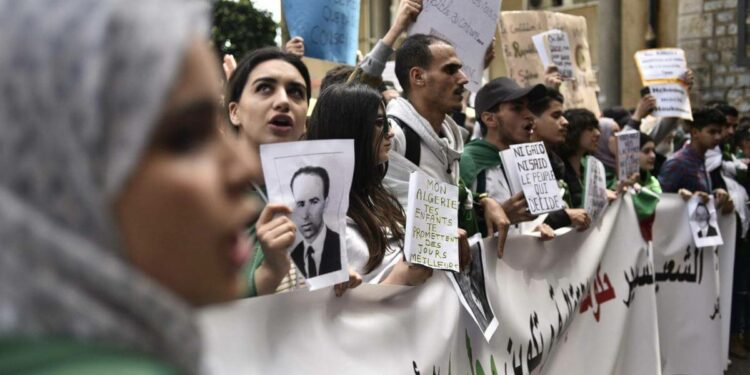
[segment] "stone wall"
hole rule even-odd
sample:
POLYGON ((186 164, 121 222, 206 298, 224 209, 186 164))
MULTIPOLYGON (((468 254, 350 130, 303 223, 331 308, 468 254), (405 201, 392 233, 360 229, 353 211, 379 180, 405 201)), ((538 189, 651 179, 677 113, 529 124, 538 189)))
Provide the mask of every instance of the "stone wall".
POLYGON ((691 101, 694 109, 710 100, 724 100, 737 107, 740 112, 747 115, 750 111, 750 68, 736 66, 736 53, 738 40, 737 13, 737 0, 680 0, 678 26, 678 47, 685 49, 688 65, 695 71, 696 83, 691 93, 691 101))

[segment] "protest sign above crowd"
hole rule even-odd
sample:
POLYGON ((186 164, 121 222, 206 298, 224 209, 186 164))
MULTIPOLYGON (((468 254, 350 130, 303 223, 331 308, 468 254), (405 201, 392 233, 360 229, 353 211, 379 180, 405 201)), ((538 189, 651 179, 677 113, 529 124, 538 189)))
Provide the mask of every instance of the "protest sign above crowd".
POLYGON ((585 18, 548 11, 501 11, 501 0, 442 1, 397 0, 391 24, 370 51, 360 51, 361 16, 372 9, 355 0, 283 1, 285 44, 251 50, 246 56, 223 56, 224 79, 207 39, 204 2, 109 0, 100 1, 2 0, 0 83, 7 97, 0 104, 0 235, 0 346, 0 372, 17 373, 78 369, 96 363, 107 373, 154 367, 181 373, 400 373, 447 372, 536 374, 553 373, 719 373, 727 369, 729 354, 741 359, 742 312, 750 308, 743 248, 749 246, 750 120, 739 126, 739 110, 725 103, 693 108, 689 100, 695 75, 682 48, 638 50, 633 61, 639 72, 642 97, 636 109, 601 108, 585 18), (337 64, 322 77, 311 74, 304 55, 337 64), (497 36, 508 74, 489 73, 497 36))

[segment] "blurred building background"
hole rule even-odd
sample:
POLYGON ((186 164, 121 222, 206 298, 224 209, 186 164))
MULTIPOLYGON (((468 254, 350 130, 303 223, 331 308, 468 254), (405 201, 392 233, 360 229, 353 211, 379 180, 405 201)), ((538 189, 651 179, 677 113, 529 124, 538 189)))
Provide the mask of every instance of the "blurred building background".
MULTIPOLYGON (((750 61, 747 50, 748 32, 746 25, 749 0, 600 0, 596 1, 576 0, 502 0, 502 11, 525 10, 545 10, 583 16, 587 20, 589 44, 594 68, 597 72, 601 88, 600 101, 603 107, 619 104, 629 107, 635 106, 640 96, 640 80, 633 56, 636 51, 647 48, 676 47, 685 49, 689 66, 695 71, 696 81, 692 97, 693 107, 712 100, 724 100, 736 106, 743 113, 750 113, 750 61)), ((367 53, 387 30, 395 16, 399 0, 361 0, 359 47, 363 54, 367 53)), ((496 39, 496 57, 486 73, 489 79, 506 75, 499 34, 496 39)), ((334 64, 312 60, 310 64, 315 76, 320 76, 334 64)), ((282 43, 288 39, 282 17, 282 43)), ((263 2, 274 0, 253 0, 263 2)))

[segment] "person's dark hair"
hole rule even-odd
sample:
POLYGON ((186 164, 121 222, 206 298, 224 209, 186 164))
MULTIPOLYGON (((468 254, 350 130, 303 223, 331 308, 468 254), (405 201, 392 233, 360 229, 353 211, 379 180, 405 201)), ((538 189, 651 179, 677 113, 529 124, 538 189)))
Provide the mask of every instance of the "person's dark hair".
POLYGON ((599 121, 594 113, 586 109, 580 108, 570 109, 565 111, 563 115, 568 122, 568 130, 565 143, 559 146, 560 156, 566 158, 574 154, 580 146, 580 138, 583 132, 589 130, 599 128, 599 121))
POLYGON ((646 143, 651 142, 655 143, 654 139, 650 136, 647 134, 643 132, 640 132, 640 147, 642 148, 646 143))
POLYGON ((415 34, 405 39, 402 45, 395 51, 395 74, 403 90, 405 97, 410 91, 409 72, 412 68, 417 67, 426 69, 432 62, 432 55, 429 49, 429 46, 436 43, 443 43, 451 45, 448 41, 436 36, 423 34, 415 34))
POLYGON ((734 135, 734 142, 736 145, 740 145, 742 141, 749 140, 750 140, 750 128, 746 127, 737 130, 734 135))
POLYGON ((293 193, 293 184, 295 180, 298 176, 304 174, 317 176, 323 181, 324 198, 328 198, 330 185, 330 181, 328 173, 324 168, 317 166, 306 166, 299 169, 294 173, 290 182, 290 188, 293 193))
POLYGON ((726 126, 726 118, 724 114, 718 110, 714 108, 708 108, 704 107, 693 111, 693 120, 690 125, 691 129, 695 129, 699 131, 707 126, 712 125, 726 126))
POLYGON ((285 52, 276 47, 266 47, 252 51, 239 62, 236 69, 227 83, 227 88, 225 97, 225 101, 227 108, 230 102, 239 102, 242 93, 246 85, 250 74, 259 64, 271 60, 282 60, 294 66, 304 79, 306 86, 306 92, 308 104, 311 97, 311 81, 308 69, 302 60, 297 56, 293 54, 285 52))
POLYGON ((348 79, 350 75, 354 72, 355 68, 351 66, 345 65, 341 65, 331 69, 327 71, 321 82, 320 89, 321 94, 326 88, 334 84, 345 83, 348 79))
POLYGON ((740 116, 738 111, 735 107, 730 105, 726 103, 719 103, 712 107, 720 111, 725 116, 731 116, 736 117, 740 116))
POLYGON ((375 137, 379 135, 378 145, 385 139, 386 133, 376 134, 376 124, 379 109, 382 105, 382 98, 379 92, 372 87, 362 84, 334 84, 321 94, 312 113, 306 136, 307 140, 324 139, 354 139, 355 165, 349 199, 349 206, 347 214, 356 224, 368 247, 370 256, 365 269, 368 274, 382 263, 389 240, 389 235, 403 244, 405 221, 405 216, 402 208, 395 197, 383 187, 382 182, 386 172, 387 164, 379 164, 375 144, 375 137))
POLYGON ((546 87, 546 95, 541 98, 529 103, 529 110, 537 117, 542 115, 546 111, 550 108, 552 102, 556 101, 562 104, 564 103, 564 96, 557 89, 550 87, 546 87))
POLYGON ((602 117, 610 118, 615 120, 621 128, 624 128, 627 123, 631 117, 631 111, 621 106, 617 106, 613 107, 607 108, 602 111, 602 117))

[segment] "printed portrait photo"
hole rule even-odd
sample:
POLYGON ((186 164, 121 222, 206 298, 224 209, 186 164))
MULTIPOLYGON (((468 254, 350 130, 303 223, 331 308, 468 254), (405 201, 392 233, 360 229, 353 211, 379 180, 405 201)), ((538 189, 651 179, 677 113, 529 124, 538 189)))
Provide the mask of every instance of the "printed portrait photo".
POLYGON ((696 247, 705 247, 722 245, 723 243, 717 220, 717 215, 713 197, 706 203, 701 202, 698 197, 692 197, 688 204, 690 224, 691 230, 696 247))
POLYGON ((332 285, 348 280, 348 267, 345 248, 346 213, 348 209, 348 200, 354 165, 353 144, 352 140, 325 140, 288 143, 281 145, 262 145, 261 156, 264 170, 273 172, 265 175, 269 201, 288 205, 292 211, 290 217, 297 227, 295 242, 289 249, 293 265, 312 290, 332 285))

